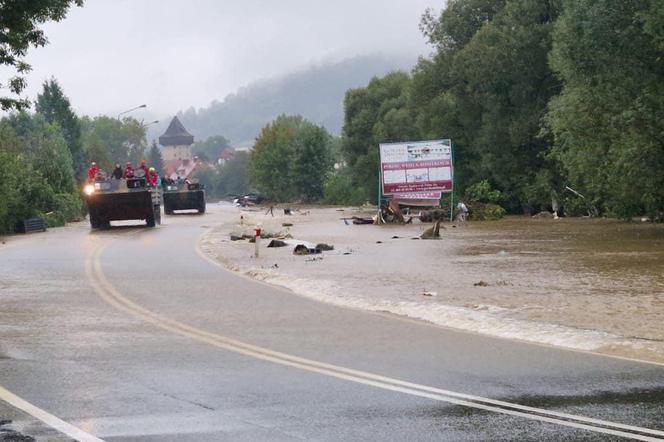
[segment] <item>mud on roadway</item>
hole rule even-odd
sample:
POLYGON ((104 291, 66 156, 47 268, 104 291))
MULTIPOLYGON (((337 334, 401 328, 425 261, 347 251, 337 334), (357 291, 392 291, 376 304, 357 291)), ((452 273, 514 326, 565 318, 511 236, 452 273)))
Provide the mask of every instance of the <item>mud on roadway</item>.
POLYGON ((279 206, 271 216, 265 208, 241 209, 221 203, 219 213, 221 223, 201 240, 201 250, 230 269, 253 278, 288 288, 303 296, 338 305, 361 309, 388 312, 444 326, 495 336, 664 363, 664 246, 664 226, 647 223, 626 223, 615 220, 578 218, 554 219, 511 217, 493 222, 445 223, 439 241, 414 240, 429 225, 416 223, 404 226, 354 225, 343 218, 370 216, 371 212, 348 208, 300 208, 289 217, 279 206), (258 224, 266 232, 284 234, 315 244, 325 242, 336 248, 320 255, 293 256, 292 247, 266 248, 269 240, 262 240, 259 259, 253 258, 254 246, 247 241, 230 241, 230 233, 251 233, 258 224))

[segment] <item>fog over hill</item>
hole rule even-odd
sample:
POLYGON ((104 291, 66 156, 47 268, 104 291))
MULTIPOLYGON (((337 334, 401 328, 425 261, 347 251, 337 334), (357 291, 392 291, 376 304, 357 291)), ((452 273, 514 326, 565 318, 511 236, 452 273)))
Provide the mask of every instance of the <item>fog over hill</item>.
MULTIPOLYGON (((199 140, 216 135, 222 135, 231 140, 234 145, 251 143, 259 133, 260 129, 281 113, 299 114, 312 121, 325 127, 333 133, 340 134, 343 123, 343 98, 348 89, 367 85, 372 77, 383 75, 394 70, 410 70, 416 61, 416 56, 399 56, 371 55, 351 58, 336 62, 326 62, 277 78, 262 80, 251 84, 228 96, 222 101, 214 101, 206 108, 197 109, 192 108, 179 112, 178 116, 186 128, 199 140)), ((150 131, 149 138, 156 138, 167 126, 171 118, 166 118, 150 131)))

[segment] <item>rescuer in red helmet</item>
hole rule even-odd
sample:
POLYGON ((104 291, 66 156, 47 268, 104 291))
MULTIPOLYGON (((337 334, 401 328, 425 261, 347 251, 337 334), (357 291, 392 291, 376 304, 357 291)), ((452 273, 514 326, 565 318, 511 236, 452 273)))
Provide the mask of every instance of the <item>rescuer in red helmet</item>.
POLYGON ((123 178, 127 179, 128 178, 133 178, 134 176, 134 170, 131 161, 127 161, 124 172, 123 177, 123 178))
POLYGON ((97 162, 92 161, 87 173, 89 183, 94 181, 97 174, 100 170, 96 163, 97 162))

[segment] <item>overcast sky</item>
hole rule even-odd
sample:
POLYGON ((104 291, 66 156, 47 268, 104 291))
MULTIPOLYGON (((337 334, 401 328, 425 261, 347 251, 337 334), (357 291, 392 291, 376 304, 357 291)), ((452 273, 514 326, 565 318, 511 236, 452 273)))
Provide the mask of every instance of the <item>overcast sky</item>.
POLYGON ((44 25, 50 44, 44 48, 31 49, 28 59, 34 66, 25 95, 35 98, 44 79, 55 76, 64 88, 77 112, 87 114, 112 114, 146 103, 153 115, 170 115, 181 109, 206 106, 214 99, 220 100, 240 87, 258 79, 282 75, 315 63, 375 52, 419 55, 431 52, 418 28, 420 16, 428 6, 441 10, 444 0, 187 0, 86 0, 84 8, 73 8, 65 21, 44 25))

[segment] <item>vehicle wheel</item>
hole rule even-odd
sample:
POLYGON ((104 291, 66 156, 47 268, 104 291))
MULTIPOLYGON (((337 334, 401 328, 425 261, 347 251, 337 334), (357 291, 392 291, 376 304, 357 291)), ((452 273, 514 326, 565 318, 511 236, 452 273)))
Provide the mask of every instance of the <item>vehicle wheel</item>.
POLYGON ((198 211, 200 214, 204 214, 206 210, 206 208, 205 204, 203 204, 199 206, 198 211))
POLYGON ((100 223, 97 217, 90 215, 90 224, 92 229, 97 229, 100 227, 100 223))
POLYGON ((173 211, 170 207, 171 206, 164 205, 164 213, 168 215, 170 215, 174 212, 173 211))
POLYGON ((103 229, 110 229, 111 225, 110 226, 110 221, 106 220, 103 220, 99 222, 99 227, 103 229))
POLYGON ((151 216, 146 219, 147 228, 148 227, 152 228, 156 226, 155 219, 155 217, 153 216, 151 216))

